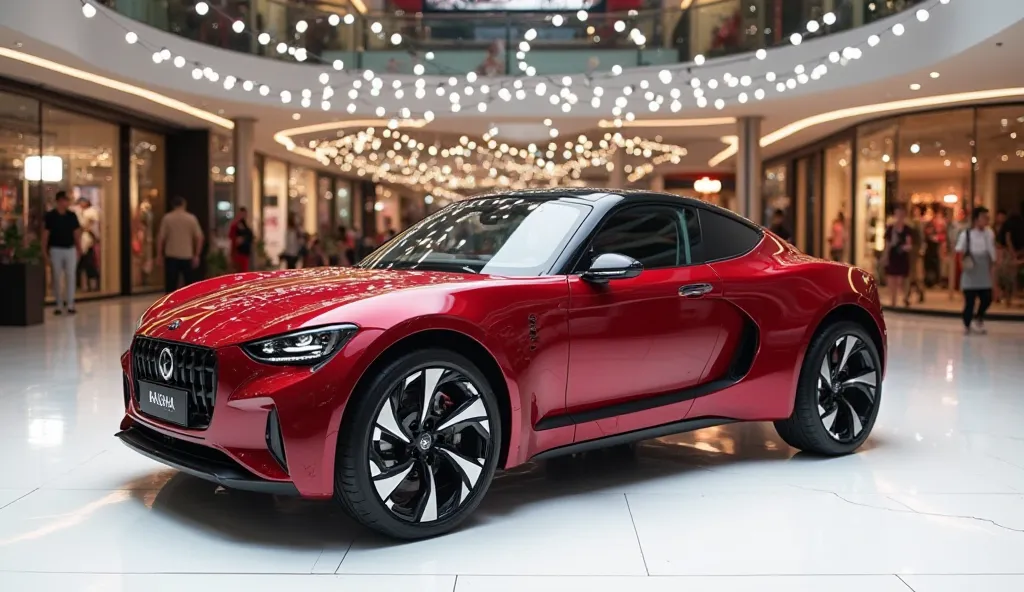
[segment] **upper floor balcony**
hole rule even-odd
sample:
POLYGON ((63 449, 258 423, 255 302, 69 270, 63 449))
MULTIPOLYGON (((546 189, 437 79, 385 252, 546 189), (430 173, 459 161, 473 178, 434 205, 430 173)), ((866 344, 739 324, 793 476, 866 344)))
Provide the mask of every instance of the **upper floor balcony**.
POLYGON ((905 10, 925 0, 682 0, 680 4, 652 8, 641 0, 393 0, 398 10, 387 13, 367 12, 361 0, 103 0, 105 4, 134 19, 187 38, 230 50, 297 62, 336 64, 347 68, 399 74, 463 75, 473 71, 482 76, 521 76, 613 72, 620 68, 682 63, 766 49, 856 28, 905 10))

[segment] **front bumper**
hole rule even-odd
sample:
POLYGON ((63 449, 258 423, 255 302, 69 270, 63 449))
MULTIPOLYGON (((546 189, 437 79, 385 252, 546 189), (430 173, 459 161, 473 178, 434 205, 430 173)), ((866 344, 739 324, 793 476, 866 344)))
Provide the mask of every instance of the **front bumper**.
POLYGON ((280 495, 298 496, 299 493, 293 482, 267 480, 254 475, 224 453, 213 448, 188 442, 162 434, 140 423, 136 423, 117 433, 117 437, 130 448, 143 455, 191 475, 230 488, 280 495))
POLYGON ((324 499, 332 496, 338 430, 344 408, 363 368, 360 363, 365 345, 373 340, 375 331, 367 331, 357 335, 321 368, 268 366, 254 361, 237 346, 217 347, 217 386, 213 412, 208 427, 201 429, 184 428, 143 413, 139 408, 130 350, 122 356, 126 412, 117 435, 126 445, 144 455, 187 473, 227 487, 324 499))

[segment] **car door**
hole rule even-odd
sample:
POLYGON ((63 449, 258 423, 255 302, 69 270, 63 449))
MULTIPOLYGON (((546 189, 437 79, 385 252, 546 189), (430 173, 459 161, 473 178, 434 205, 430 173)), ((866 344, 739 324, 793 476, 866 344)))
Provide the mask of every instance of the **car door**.
POLYGON ((598 230, 576 272, 583 271, 593 257, 610 251, 629 256, 642 262, 644 269, 637 277, 598 283, 589 282, 576 273, 569 277, 570 294, 569 315, 570 350, 566 408, 578 424, 589 419, 603 419, 650 407, 648 399, 671 393, 680 393, 680 401, 688 400, 687 391, 698 386, 722 330, 717 318, 722 286, 714 269, 698 262, 700 226, 694 208, 657 204, 632 205, 611 213, 598 230))

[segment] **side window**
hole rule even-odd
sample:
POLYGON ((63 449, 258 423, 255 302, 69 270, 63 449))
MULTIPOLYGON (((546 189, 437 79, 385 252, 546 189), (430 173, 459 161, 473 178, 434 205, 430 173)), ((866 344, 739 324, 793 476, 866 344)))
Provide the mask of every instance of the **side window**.
POLYGON ((629 256, 641 262, 645 269, 665 268, 686 264, 686 254, 683 248, 682 225, 678 211, 674 208, 662 206, 639 206, 627 208, 615 213, 604 223, 596 235, 592 244, 592 254, 617 253, 629 256))
POLYGON ((752 250, 762 240, 760 232, 742 223, 720 214, 708 210, 700 209, 699 216, 701 235, 702 261, 710 262, 738 257, 752 250))
POLYGON ((679 210, 682 219, 684 242, 684 261, 688 264, 690 263, 703 261, 703 249, 701 241, 701 230, 700 223, 696 209, 691 207, 684 207, 679 210))

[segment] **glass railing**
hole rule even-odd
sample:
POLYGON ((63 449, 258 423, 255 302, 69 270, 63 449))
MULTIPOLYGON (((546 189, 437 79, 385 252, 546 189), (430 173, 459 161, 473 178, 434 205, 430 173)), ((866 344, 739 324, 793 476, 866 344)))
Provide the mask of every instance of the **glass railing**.
POLYGON ((269 0, 206 0, 206 15, 196 13, 196 0, 105 0, 101 2, 134 19, 194 40, 232 50, 306 63, 331 63, 341 59, 345 67, 395 73, 462 74, 474 71, 479 74, 542 75, 606 71, 616 67, 646 66, 690 61, 699 55, 711 58, 789 44, 793 32, 808 39, 855 28, 902 11, 925 0, 694 0, 681 8, 606 13, 548 12, 446 12, 362 14, 336 2, 269 0), (237 19, 245 25, 242 33, 236 33, 231 26, 237 19), (811 33, 806 25, 813 19, 820 25, 811 33), (530 38, 528 52, 521 54, 521 43, 530 38))

